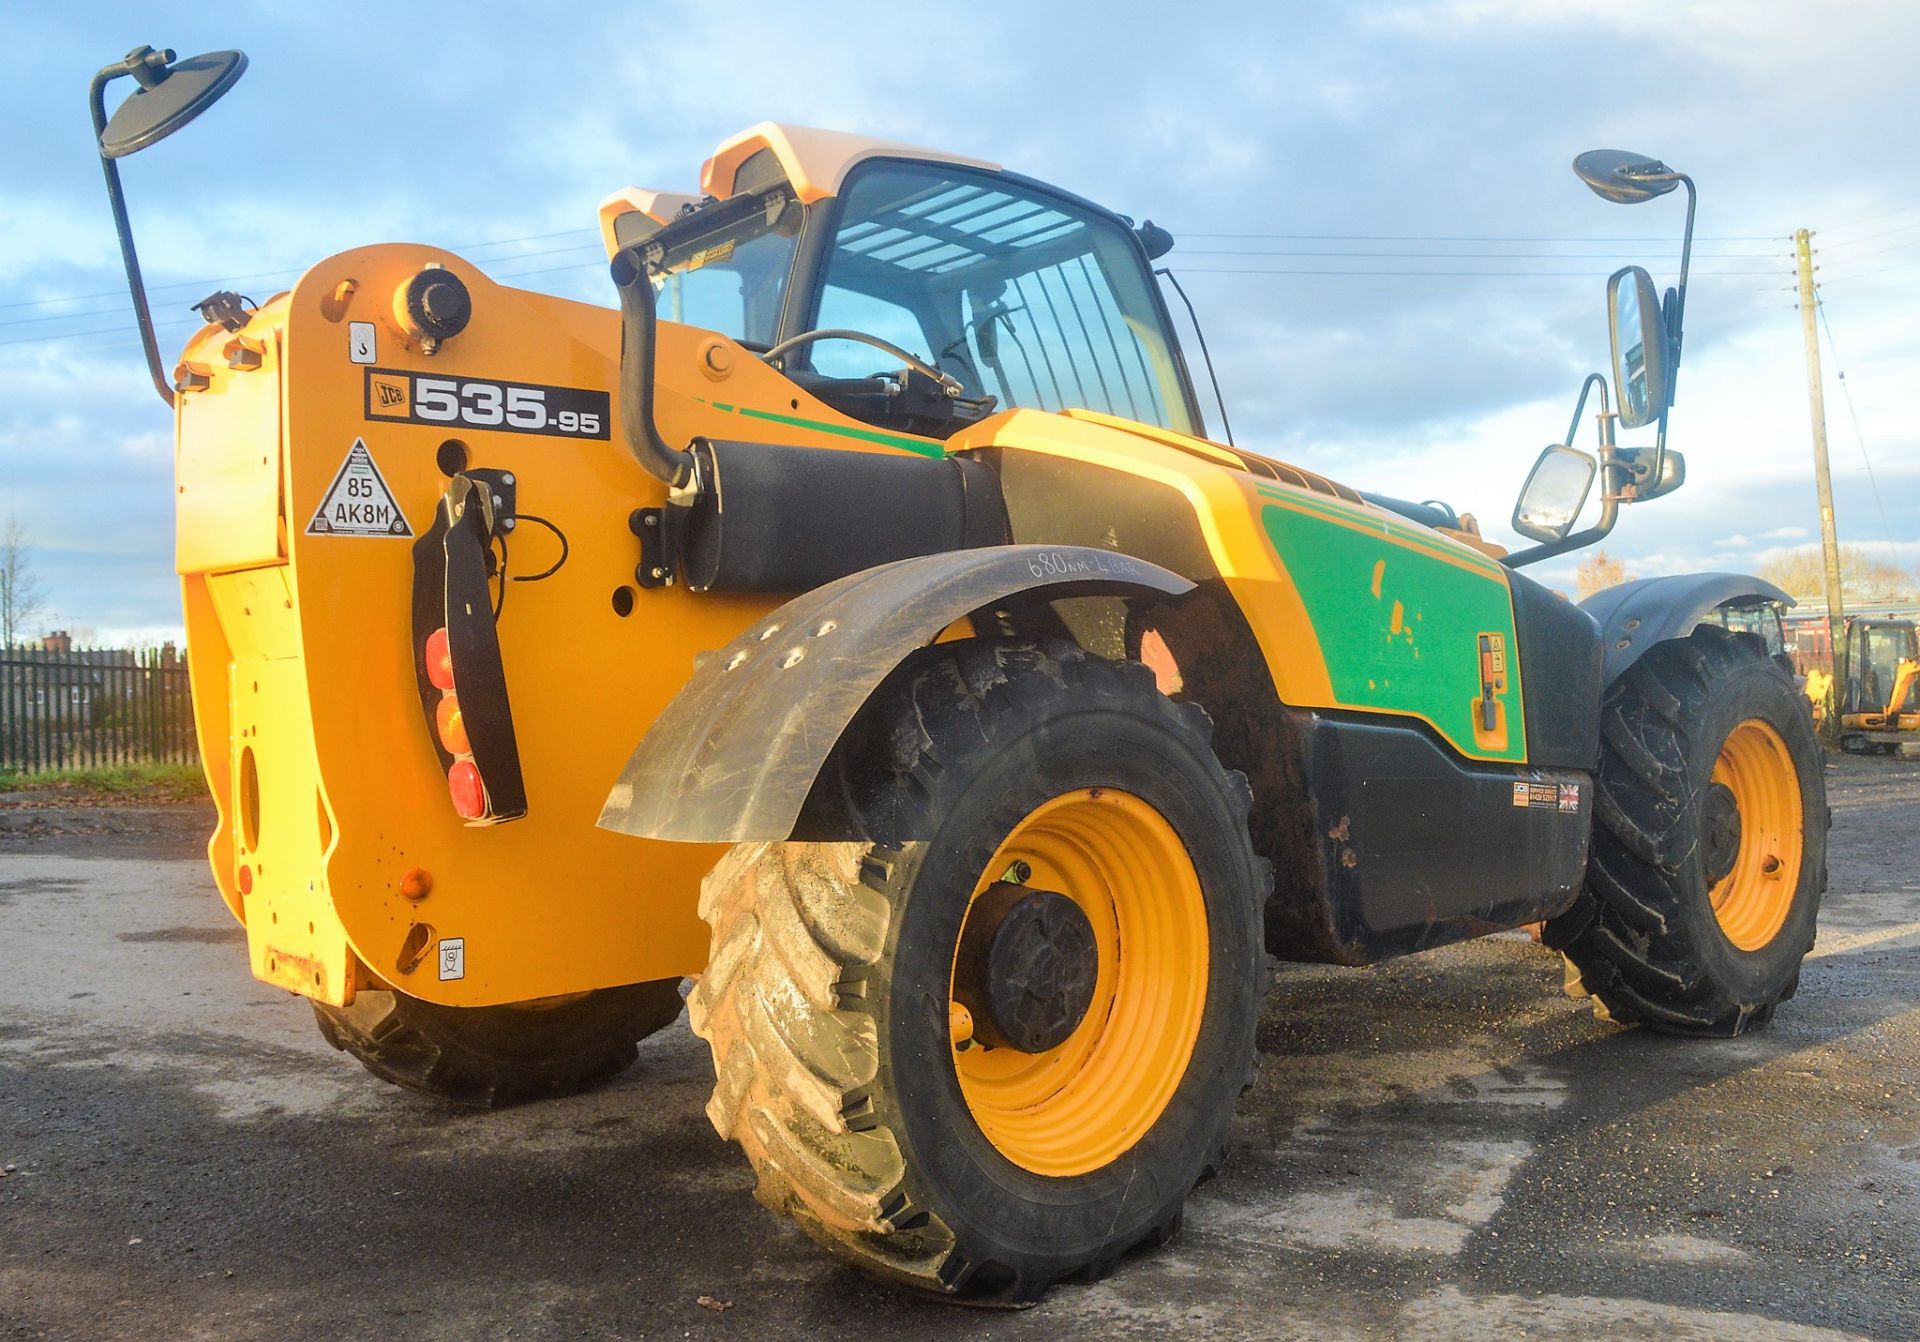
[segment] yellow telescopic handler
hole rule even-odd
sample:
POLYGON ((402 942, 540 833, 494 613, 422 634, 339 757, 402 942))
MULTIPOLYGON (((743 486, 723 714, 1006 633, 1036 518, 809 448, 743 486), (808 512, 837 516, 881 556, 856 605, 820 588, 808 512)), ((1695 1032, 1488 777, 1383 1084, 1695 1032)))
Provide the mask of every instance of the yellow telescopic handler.
POLYGON ((719 145, 690 193, 619 189, 600 206, 611 306, 514 289, 446 248, 393 242, 328 256, 264 302, 221 291, 194 305, 204 323, 169 360, 155 342, 116 163, 176 132, 236 84, 245 56, 136 49, 94 78, 92 116, 152 379, 175 424, 177 550, 199 741, 219 819, 207 855, 258 978, 310 999, 326 1037, 386 1080, 469 1105, 568 1093, 616 1073, 685 1006, 716 1070, 707 1117, 754 1165, 759 1199, 863 1270, 938 1295, 1019 1304, 1177 1233, 1187 1192, 1222 1167, 1272 960, 1360 965, 1534 922, 1606 1016, 1672 1033, 1727 1037, 1764 1023, 1795 989, 1826 881, 1826 794, 1808 711, 1765 647, 1710 620, 1717 609, 1786 597, 1758 578, 1713 572, 1627 584, 1575 606, 1524 575, 1525 566, 1604 537, 1624 507, 1673 492, 1686 472, 1665 437, 1681 350, 1694 183, 1649 156, 1594 150, 1574 170, 1601 197, 1629 206, 1687 190, 1678 287, 1626 266, 1607 283, 1613 374, 1587 378, 1565 439, 1541 453, 1512 519, 1530 546, 1508 554, 1447 505, 1372 494, 1211 436, 1153 269, 1172 236, 981 158, 766 122, 719 145), (1572 447, 1593 392, 1596 450, 1572 447))

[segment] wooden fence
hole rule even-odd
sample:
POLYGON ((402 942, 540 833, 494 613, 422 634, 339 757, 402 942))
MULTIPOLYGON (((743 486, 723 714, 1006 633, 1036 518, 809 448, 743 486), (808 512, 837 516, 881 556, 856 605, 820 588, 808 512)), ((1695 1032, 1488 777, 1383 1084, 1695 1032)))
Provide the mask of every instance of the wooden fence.
POLYGON ((187 666, 170 648, 146 650, 57 650, 30 648, 0 649, 0 770, 31 773, 54 769, 140 762, 195 763, 198 759, 187 666))

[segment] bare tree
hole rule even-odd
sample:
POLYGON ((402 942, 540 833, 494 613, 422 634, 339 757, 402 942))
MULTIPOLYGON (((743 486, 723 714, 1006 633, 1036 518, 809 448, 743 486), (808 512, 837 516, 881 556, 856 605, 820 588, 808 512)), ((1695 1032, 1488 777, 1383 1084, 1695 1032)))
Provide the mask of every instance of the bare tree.
POLYGON ((30 534, 17 517, 10 512, 0 530, 0 649, 12 648, 27 629, 44 611, 44 593, 32 568, 30 534))
MULTIPOLYGON (((1920 587, 1915 575, 1873 555, 1865 546, 1842 545, 1840 549, 1843 595, 1845 600, 1868 602, 1913 600, 1920 587)), ((1760 565, 1759 575, 1797 597, 1825 598, 1824 562, 1818 547, 1801 547, 1777 555, 1760 565)))
POLYGON ((1603 549, 1599 549, 1579 564, 1576 570, 1576 582, 1579 598, 1583 600, 1599 591, 1633 580, 1635 576, 1622 562, 1603 549))

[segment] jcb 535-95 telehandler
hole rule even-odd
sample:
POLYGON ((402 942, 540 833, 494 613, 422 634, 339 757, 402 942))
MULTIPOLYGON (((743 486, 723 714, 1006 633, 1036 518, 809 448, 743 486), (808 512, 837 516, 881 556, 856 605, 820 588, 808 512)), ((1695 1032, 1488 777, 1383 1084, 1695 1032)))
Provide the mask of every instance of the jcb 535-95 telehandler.
MULTIPOLYGON (((1598 455, 1549 446, 1524 485, 1513 525, 1539 544, 1508 555, 1446 506, 1376 496, 1209 437, 1152 268, 1169 235, 981 159, 768 122, 731 138, 703 166, 697 194, 619 190, 600 209, 618 311, 507 287, 449 250, 392 243, 334 255, 263 304, 217 292, 170 370, 156 350, 114 164, 202 112, 245 68, 235 51, 184 60, 141 46, 94 79, 94 119, 154 383, 176 419, 178 554, 200 744, 220 819, 208 852, 259 979, 310 997, 326 1037, 386 1079, 468 1103, 566 1092, 616 1072, 686 1004, 716 1066, 708 1119, 753 1162, 761 1200, 864 1269, 930 1291, 1017 1302, 1175 1233, 1187 1191, 1222 1165, 1235 1101, 1250 1079, 1268 958, 1358 965, 1536 921, 1605 1014, 1669 1032, 1728 1036, 1764 1022, 1794 990, 1825 882, 1826 800, 1809 714, 1759 641, 1702 621, 1721 604, 1785 596, 1755 578, 1711 573, 1639 582, 1574 606, 1519 571, 1606 534, 1621 506, 1676 489, 1684 463, 1665 443, 1685 295, 1628 266, 1608 282, 1614 373, 1585 383, 1567 441, 1597 386, 1598 455), (1614 427, 1659 426, 1652 445, 1617 446, 1614 427), (103 89, 123 74, 136 86, 109 120, 103 89), (1598 521, 1573 531, 1597 477, 1598 521)), ((1690 180, 1646 156, 1596 150, 1574 167, 1606 199, 1655 199, 1690 180)))

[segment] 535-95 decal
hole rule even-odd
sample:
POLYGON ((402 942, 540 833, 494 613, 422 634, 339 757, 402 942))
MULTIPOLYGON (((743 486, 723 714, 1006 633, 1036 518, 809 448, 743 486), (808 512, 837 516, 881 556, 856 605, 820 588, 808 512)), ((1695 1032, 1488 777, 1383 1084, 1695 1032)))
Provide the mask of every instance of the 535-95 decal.
POLYGON ((610 396, 605 391, 424 374, 409 371, 369 368, 365 374, 365 414, 368 419, 457 426, 475 429, 597 439, 609 438, 610 396))

